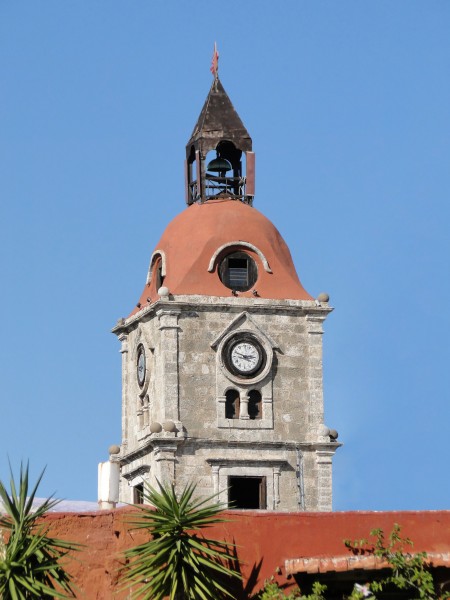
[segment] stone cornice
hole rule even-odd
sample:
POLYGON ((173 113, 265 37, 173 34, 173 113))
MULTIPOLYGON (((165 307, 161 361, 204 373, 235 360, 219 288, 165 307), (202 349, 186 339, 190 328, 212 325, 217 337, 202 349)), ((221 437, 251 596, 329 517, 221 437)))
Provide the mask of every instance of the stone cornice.
POLYGON ((142 476, 149 472, 151 467, 147 465, 143 465, 136 468, 127 473, 123 473, 123 477, 129 481, 134 478, 138 476, 142 476))
POLYGON ((111 331, 117 335, 129 331, 135 324, 143 319, 152 317, 161 310, 186 312, 199 311, 213 311, 233 313, 237 314, 242 312, 255 313, 269 309, 298 315, 302 314, 324 319, 334 309, 326 303, 321 303, 317 301, 280 299, 250 298, 231 297, 226 299, 222 297, 193 295, 181 295, 169 300, 161 299, 143 308, 137 313, 126 319, 120 319, 111 331))
MULTIPOLYGON (((330 452, 334 453, 342 444, 338 442, 306 442, 284 441, 258 441, 258 450, 284 450, 304 450, 311 451, 330 452)), ((187 437, 185 440, 186 444, 194 444, 208 447, 225 448, 254 447, 255 445, 254 441, 240 440, 234 440, 230 441, 226 440, 187 437)))
POLYGON ((249 459, 221 458, 207 458, 206 461, 209 465, 214 466, 235 466, 246 465, 250 466, 253 465, 275 467, 281 467, 287 464, 289 464, 288 461, 281 459, 259 458, 249 459))
POLYGON ((125 465, 148 454, 157 447, 159 448, 166 447, 176 447, 185 442, 185 437, 159 437, 148 438, 143 445, 121 456, 120 455, 115 458, 114 462, 119 462, 121 466, 125 465))

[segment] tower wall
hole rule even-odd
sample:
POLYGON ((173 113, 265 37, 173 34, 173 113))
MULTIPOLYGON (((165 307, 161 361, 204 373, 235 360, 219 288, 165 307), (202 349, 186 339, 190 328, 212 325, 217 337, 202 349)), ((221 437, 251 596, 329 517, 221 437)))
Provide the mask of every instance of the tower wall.
POLYGON ((338 444, 331 442, 323 427, 322 362, 322 323, 330 309, 307 301, 282 301, 212 298, 194 296, 159 302, 145 311, 130 327, 122 342, 127 347, 123 361, 124 403, 124 428, 121 454, 123 473, 121 499, 128 502, 133 501, 132 488, 142 480, 154 486, 158 481, 175 480, 178 489, 195 480, 199 493, 207 495, 220 492, 225 502, 230 477, 263 477, 266 487, 266 508, 270 510, 331 510, 331 458, 338 444), (223 359, 222 341, 244 333, 252 334, 268 348, 266 371, 250 383, 230 375, 223 359), (242 407, 249 392, 254 389, 261 394, 260 413, 257 418, 226 418, 226 392, 231 389, 240 394, 242 407), (137 351, 143 345, 148 352, 146 385, 141 389, 135 376, 137 351))

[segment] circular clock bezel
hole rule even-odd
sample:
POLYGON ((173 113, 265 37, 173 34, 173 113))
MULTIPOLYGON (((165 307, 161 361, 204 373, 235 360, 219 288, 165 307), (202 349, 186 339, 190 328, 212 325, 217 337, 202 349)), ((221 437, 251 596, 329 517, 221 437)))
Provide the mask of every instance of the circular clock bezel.
POLYGON ((144 346, 140 343, 137 350, 136 368, 137 380, 138 384, 141 389, 145 386, 147 367, 146 363, 147 361, 144 346), (144 363, 144 370, 142 378, 140 375, 140 371, 139 364, 142 356, 143 357, 144 363))
POLYGON ((265 367, 267 362, 267 354, 263 346, 256 337, 250 334, 241 334, 231 337, 225 344, 223 351, 223 360, 227 369, 231 374, 243 379, 253 379, 261 373, 265 367), (232 352, 235 347, 243 342, 252 345, 257 351, 259 355, 259 359, 255 367, 248 371, 244 371, 238 368, 234 363, 232 357, 232 352))

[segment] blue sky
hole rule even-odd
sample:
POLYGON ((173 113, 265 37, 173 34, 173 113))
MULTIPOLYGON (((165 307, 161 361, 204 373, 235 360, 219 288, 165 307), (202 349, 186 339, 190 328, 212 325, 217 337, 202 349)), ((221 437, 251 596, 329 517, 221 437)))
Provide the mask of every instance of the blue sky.
POLYGON ((0 478, 8 477, 8 454, 14 466, 29 458, 34 473, 48 465, 40 495, 55 493, 62 498, 96 500, 97 463, 107 458, 108 445, 120 442, 121 381, 119 343, 110 332, 118 318, 129 314, 142 291, 151 252, 168 222, 184 208, 183 152, 211 84, 209 65, 215 39, 220 50, 220 78, 253 139, 257 160, 257 207, 275 223, 289 245, 302 283, 313 296, 326 290, 336 311, 327 319, 324 340, 325 423, 338 430, 344 446, 336 454, 334 472, 334 506, 336 510, 443 509, 449 506, 448 446, 450 349, 449 284, 450 117, 450 3, 446 1, 384 0, 310 0, 205 2, 145 1, 3 0, 0 4, 0 105, 1 307, 2 321, 1 368, 0 478))

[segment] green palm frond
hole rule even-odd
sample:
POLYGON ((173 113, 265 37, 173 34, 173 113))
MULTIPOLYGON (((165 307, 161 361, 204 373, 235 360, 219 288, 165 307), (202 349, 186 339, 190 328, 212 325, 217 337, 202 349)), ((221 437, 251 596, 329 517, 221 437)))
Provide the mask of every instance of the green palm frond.
POLYGON ((174 485, 165 487, 158 483, 160 489, 147 488, 143 494, 148 505, 139 505, 140 513, 129 522, 132 529, 145 529, 152 535, 150 540, 126 551, 125 556, 128 563, 122 575, 125 583, 125 588, 133 587, 131 594, 132 600, 162 600, 167 597, 171 600, 187 599, 192 600, 218 600, 224 598, 233 598, 233 594, 229 591, 229 582, 242 576, 230 566, 236 560, 228 543, 205 538, 200 531, 225 520, 221 515, 225 506, 212 502, 217 496, 200 499, 194 499, 195 485, 190 484, 177 496, 174 485))
POLYGON ((18 488, 11 470, 10 493, 0 480, 0 496, 5 514, 0 514, 0 597, 4 600, 27 600, 33 598, 75 598, 69 575, 61 564, 61 560, 71 551, 79 549, 79 545, 48 536, 48 528, 37 521, 59 502, 50 497, 35 509, 33 505, 44 471, 40 475, 34 487, 29 492, 29 465, 21 465, 18 488))

